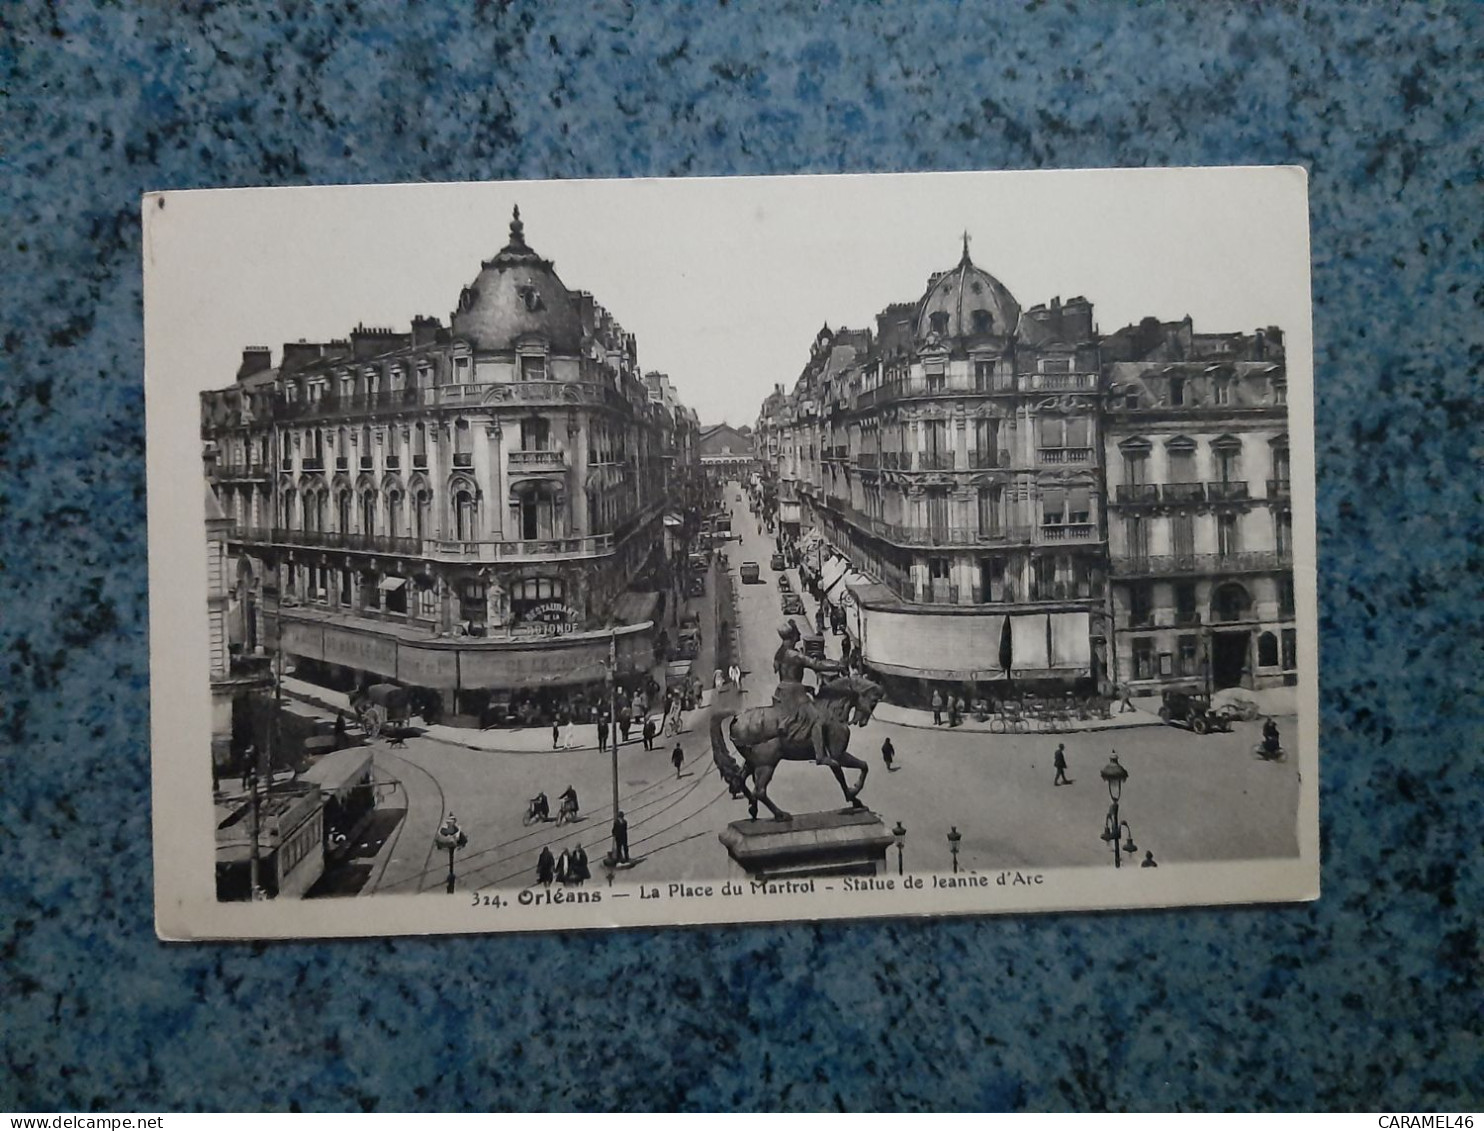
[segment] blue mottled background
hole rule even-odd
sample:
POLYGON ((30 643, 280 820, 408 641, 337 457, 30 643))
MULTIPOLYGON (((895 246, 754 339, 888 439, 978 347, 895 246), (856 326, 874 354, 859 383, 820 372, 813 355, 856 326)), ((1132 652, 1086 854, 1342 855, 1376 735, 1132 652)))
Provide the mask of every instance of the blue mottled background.
POLYGON ((1188 1108, 1347 1107, 1477 1109, 1484 1098, 1484 1008, 1481 1004, 1481 549, 1481 4, 873 4, 602 4, 88 3, 11 3, 0 13, 3 378, 0 443, 5 721, 0 807, 1 1107, 39 1109, 551 1107, 654 1108, 1188 1108), (327 944, 164 946, 152 936, 148 809, 145 506, 138 197, 145 189, 320 182, 1285 162, 1312 170, 1322 620, 1324 899, 1278 909, 327 944))

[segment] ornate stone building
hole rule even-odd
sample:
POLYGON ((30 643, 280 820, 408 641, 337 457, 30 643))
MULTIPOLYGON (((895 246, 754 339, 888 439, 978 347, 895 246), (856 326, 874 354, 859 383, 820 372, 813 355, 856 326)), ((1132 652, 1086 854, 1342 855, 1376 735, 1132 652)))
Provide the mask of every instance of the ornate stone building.
POLYGON ((959 263, 932 276, 917 303, 892 305, 878 316, 875 331, 822 329, 789 401, 771 415, 792 422, 795 477, 803 503, 802 519, 852 564, 858 578, 843 577, 832 593, 851 608, 847 620, 869 666, 895 680, 901 697, 925 695, 929 680, 970 686, 1012 677, 1033 685, 1092 683, 1105 637, 1105 547, 1098 431, 1099 354, 1090 304, 1081 298, 1025 310, 999 281, 971 261, 966 241, 959 263))
POLYGON ((661 538, 666 485, 695 454, 695 421, 662 374, 640 375, 635 339, 588 293, 569 290, 551 264, 526 244, 517 208, 507 244, 463 291, 447 327, 438 318, 414 317, 409 333, 359 327, 344 341, 287 343, 275 367, 267 348, 249 348, 232 387, 202 394, 202 425, 210 479, 231 526, 228 536, 236 571, 231 592, 245 650, 261 649, 277 638, 301 672, 341 684, 368 676, 436 690, 448 709, 475 713, 489 693, 599 679, 615 634, 622 671, 647 671, 667 608, 663 584, 633 591, 661 538))
POLYGON ((1281 331, 1271 328, 1251 334, 1196 334, 1189 320, 1167 324, 1150 319, 1106 338, 1107 382, 1104 438, 1108 471, 1113 613, 1117 627, 1118 670, 1136 690, 1172 683, 1212 688, 1272 686, 1296 682, 1297 651, 1293 577, 1293 538, 1284 355, 1281 331))

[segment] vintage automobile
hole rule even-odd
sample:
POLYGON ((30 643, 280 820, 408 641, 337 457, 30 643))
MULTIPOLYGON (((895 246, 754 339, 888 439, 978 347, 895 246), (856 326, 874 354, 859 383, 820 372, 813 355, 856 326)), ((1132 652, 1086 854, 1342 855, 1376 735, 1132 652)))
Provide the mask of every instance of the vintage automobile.
POLYGON ((825 644, 823 636, 811 633, 803 636, 801 641, 804 653, 808 657, 815 659, 826 659, 825 644))
POLYGON ((781 599, 782 611, 785 615, 805 615, 805 608, 801 595, 791 592, 784 592, 781 599))
POLYGON ((755 561, 744 561, 740 567, 740 574, 742 582, 746 584, 760 583, 761 579, 760 574, 760 565, 755 561))
POLYGON ((690 597, 704 597, 706 590, 706 581, 704 573, 693 573, 689 578, 687 584, 687 595, 690 597))
POLYGON ((777 582, 778 587, 781 593, 789 592, 792 588, 791 581, 787 574, 785 573, 779 575, 777 582))
POLYGON ((784 555, 779 552, 774 552, 770 558, 770 568, 775 571, 783 571, 786 567, 786 563, 784 555))
POLYGON ((1213 709, 1205 696, 1197 693, 1177 690, 1168 690, 1163 693, 1162 702, 1158 713, 1161 721, 1171 725, 1182 726, 1199 735, 1214 731, 1230 731, 1232 727, 1232 718, 1226 710, 1219 708, 1213 709))

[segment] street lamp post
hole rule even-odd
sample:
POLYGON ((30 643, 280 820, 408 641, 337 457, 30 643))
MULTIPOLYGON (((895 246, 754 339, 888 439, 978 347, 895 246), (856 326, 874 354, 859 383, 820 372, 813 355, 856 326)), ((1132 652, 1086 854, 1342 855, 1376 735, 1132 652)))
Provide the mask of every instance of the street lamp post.
POLYGON ((434 841, 436 847, 448 851, 448 872, 446 880, 446 892, 452 894, 455 890, 455 878, 454 863, 455 851, 466 846, 468 842, 467 836, 460 828, 454 815, 450 812, 436 833, 434 841))
POLYGON ((899 819, 892 830, 898 855, 898 868, 899 876, 903 874, 903 852, 906 833, 906 829, 899 819))
POLYGON ((952 826, 946 837, 949 843, 952 860, 952 870, 955 875, 959 871, 958 865, 959 843, 962 838, 962 834, 957 830, 956 826, 952 826))
POLYGON ((1121 852, 1133 854, 1136 850, 1129 824, 1120 818, 1121 789, 1129 777, 1128 772, 1119 762, 1117 755, 1113 752, 1108 763, 1099 773, 1106 784, 1110 795, 1111 806, 1105 821, 1105 827, 1101 837, 1104 842, 1112 844, 1115 857, 1115 867, 1121 867, 1121 852), (1127 833, 1127 840, 1120 845, 1120 837, 1127 833))

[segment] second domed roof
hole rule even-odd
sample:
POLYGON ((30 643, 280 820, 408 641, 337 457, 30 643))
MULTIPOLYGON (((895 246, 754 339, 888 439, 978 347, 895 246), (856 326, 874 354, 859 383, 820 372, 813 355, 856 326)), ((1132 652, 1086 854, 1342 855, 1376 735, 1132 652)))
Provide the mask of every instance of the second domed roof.
POLYGON ((918 305, 914 334, 919 342, 934 336, 940 339, 983 337, 1008 338, 1014 334, 1019 322, 1021 309, 1017 301, 1000 281, 974 264, 970 258, 966 235, 961 261, 952 269, 934 276, 918 305))
POLYGON ((583 335, 580 315, 571 294, 555 273, 552 263, 542 258, 525 243, 519 210, 516 206, 510 226, 510 241, 494 259, 484 262, 475 283, 465 288, 451 322, 454 335, 470 340, 477 349, 497 351, 512 349, 518 339, 528 336, 544 337, 553 351, 575 353, 580 349, 583 335))

